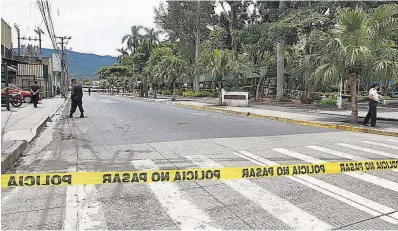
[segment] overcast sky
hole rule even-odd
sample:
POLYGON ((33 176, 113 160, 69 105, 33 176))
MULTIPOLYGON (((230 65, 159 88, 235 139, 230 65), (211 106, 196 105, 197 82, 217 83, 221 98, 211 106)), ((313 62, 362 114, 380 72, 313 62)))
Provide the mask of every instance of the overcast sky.
MULTIPOLYGON (((57 36, 73 36, 68 45, 75 51, 87 53, 92 53, 100 55, 110 55, 115 56, 119 53, 115 50, 122 47, 121 42, 122 36, 130 32, 131 25, 141 25, 147 27, 155 27, 154 20, 154 13, 153 8, 158 6, 162 0, 50 0, 52 16, 55 32, 57 36)), ((21 37, 37 37, 37 34, 33 31, 36 26, 40 26, 45 33, 42 45, 45 48, 53 48, 44 24, 36 1, 30 0, 1 0, 1 16, 12 28, 13 47, 17 47, 17 37, 16 32, 13 26, 15 23, 19 25, 21 33, 21 37)), ((22 41, 23 44, 29 41, 22 41)))

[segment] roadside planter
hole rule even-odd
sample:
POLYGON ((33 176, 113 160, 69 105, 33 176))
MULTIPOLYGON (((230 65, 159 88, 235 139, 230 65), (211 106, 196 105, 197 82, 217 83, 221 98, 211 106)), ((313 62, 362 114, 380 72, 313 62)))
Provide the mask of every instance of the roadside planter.
POLYGON ((247 106, 249 105, 248 92, 228 92, 222 89, 221 95, 222 99, 222 103, 223 105, 232 106, 247 106))

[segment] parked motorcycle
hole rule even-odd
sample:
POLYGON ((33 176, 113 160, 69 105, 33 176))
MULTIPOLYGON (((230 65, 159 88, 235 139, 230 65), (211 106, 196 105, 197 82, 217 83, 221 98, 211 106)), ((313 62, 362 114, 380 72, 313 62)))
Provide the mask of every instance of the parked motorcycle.
MULTIPOLYGON (((18 93, 14 93, 9 95, 9 100, 10 104, 14 107, 19 107, 21 106, 23 101, 22 100, 22 96, 18 93)), ((6 97, 1 97, 1 104, 4 105, 6 104, 6 97)))

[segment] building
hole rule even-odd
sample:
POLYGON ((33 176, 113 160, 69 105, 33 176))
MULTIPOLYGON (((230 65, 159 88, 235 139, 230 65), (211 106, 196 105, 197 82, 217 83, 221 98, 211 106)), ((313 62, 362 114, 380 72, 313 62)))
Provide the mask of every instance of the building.
POLYGON ((8 81, 10 83, 11 83, 15 84, 17 69, 18 61, 13 59, 12 44, 12 33, 11 28, 2 18, 1 21, 1 57, 2 55, 1 82, 4 83, 5 81, 5 66, 2 65, 7 63, 8 81))
MULTIPOLYGON (((25 90, 29 90, 34 81, 37 81, 43 98, 53 97, 55 96, 57 87, 60 87, 60 73, 61 71, 59 57, 53 53, 52 57, 42 57, 44 58, 36 57, 33 53, 39 53, 38 51, 34 52, 29 55, 29 52, 23 52, 27 54, 19 56, 14 54, 12 43, 12 31, 10 26, 1 18, 1 41, 2 63, 7 63, 8 76, 9 82, 16 85, 25 90)), ((5 66, 2 65, 2 83, 5 82, 5 66)), ((36 46, 26 45, 27 48, 36 46)))

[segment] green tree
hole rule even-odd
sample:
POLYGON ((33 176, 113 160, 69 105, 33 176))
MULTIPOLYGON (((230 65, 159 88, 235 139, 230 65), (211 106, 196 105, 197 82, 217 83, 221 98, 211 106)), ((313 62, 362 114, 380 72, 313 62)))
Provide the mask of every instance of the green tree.
POLYGON ((177 45, 180 55, 184 57, 195 69, 194 76, 192 76, 195 91, 199 89, 198 77, 199 75, 198 65, 200 56, 200 43, 206 39, 210 31, 210 29, 215 23, 216 15, 214 9, 214 2, 210 1, 167 1, 167 8, 162 2, 159 7, 155 9, 155 22, 168 37, 169 41, 177 45))
POLYGON ((133 52, 134 54, 139 45, 142 38, 142 35, 140 34, 140 30, 144 27, 140 26, 136 26, 136 25, 131 27, 131 33, 129 34, 124 35, 122 38, 122 43, 127 43, 127 47, 133 52))
POLYGON ((154 47, 158 42, 159 44, 159 36, 160 32, 154 30, 156 29, 152 28, 144 28, 146 34, 143 37, 143 39, 147 42, 149 51, 149 55, 151 54, 154 47))
MULTIPOLYGON (((398 32, 398 20, 396 17, 398 14, 398 5, 394 4, 386 4, 378 7, 367 12, 360 8, 345 8, 340 11, 338 19, 338 24, 334 32, 331 37, 326 36, 320 41, 325 43, 321 64, 316 71, 316 76, 320 77, 324 82, 342 79, 349 73, 355 72, 360 73, 369 70, 368 72, 375 77, 383 77, 389 79, 397 78, 398 74, 398 51, 394 46, 392 39, 398 32)), ((351 117, 352 122, 358 122, 357 95, 357 74, 350 74, 349 79, 350 85, 352 110, 351 117)))

